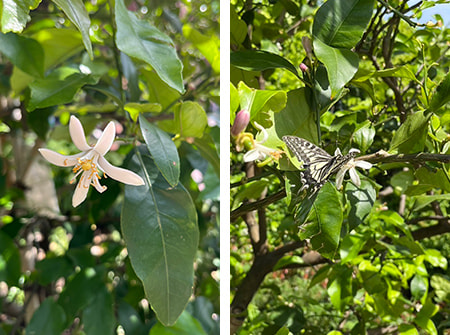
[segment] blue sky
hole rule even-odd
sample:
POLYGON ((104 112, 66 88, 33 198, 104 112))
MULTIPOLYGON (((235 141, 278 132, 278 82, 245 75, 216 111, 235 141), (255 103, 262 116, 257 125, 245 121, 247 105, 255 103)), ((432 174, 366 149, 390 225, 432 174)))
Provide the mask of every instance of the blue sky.
POLYGON ((423 11, 423 13, 422 17, 419 21, 419 23, 428 23, 426 22, 431 21, 435 22, 436 21, 433 17, 434 14, 440 14, 442 17, 444 21, 445 26, 450 26, 450 3, 445 3, 447 4, 439 4, 431 8, 429 8, 423 11))

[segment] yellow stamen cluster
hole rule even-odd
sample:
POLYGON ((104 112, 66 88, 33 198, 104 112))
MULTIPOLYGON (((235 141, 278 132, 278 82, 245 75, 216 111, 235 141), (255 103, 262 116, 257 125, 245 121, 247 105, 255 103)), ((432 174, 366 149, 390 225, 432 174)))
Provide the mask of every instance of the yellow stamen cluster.
MULTIPOLYGON (((99 176, 97 168, 95 163, 93 163, 93 159, 86 159, 82 160, 81 158, 78 158, 78 164, 76 164, 72 170, 76 175, 74 177, 70 182, 71 184, 75 182, 77 176, 83 171, 90 171, 90 173, 87 177, 90 181, 94 177, 101 179, 101 177, 99 176)), ((89 185, 86 186, 82 182, 83 176, 82 174, 81 180, 78 184, 79 187, 82 183, 84 185, 82 186, 88 189, 89 185)), ((93 185, 92 181, 91 185, 93 185)))

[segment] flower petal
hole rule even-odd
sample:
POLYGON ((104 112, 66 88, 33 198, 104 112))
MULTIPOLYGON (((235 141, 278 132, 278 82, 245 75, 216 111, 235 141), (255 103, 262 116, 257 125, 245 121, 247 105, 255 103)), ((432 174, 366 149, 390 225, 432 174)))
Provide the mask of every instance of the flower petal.
POLYGON ((98 164, 101 170, 105 172, 107 176, 111 177, 111 178, 123 183, 137 186, 145 184, 144 180, 137 174, 129 170, 113 166, 101 155, 98 159, 98 164))
POLYGON ((245 153, 243 158, 244 162, 249 162, 257 160, 262 160, 265 158, 265 154, 261 153, 258 149, 255 148, 245 153))
POLYGON ((342 186, 343 181, 345 173, 346 173, 347 169, 348 168, 343 167, 337 172, 336 177, 336 188, 339 190, 342 186))
POLYGON ((92 147, 91 147, 87 144, 85 134, 81 123, 78 118, 72 115, 70 118, 69 129, 70 135, 72 139, 73 142, 78 149, 82 151, 86 151, 92 149, 92 147))
POLYGON ((106 186, 102 186, 99 182, 99 180, 95 175, 93 178, 93 185, 99 193, 104 193, 102 192, 106 191, 107 187, 106 186))
POLYGON ((355 168, 350 168, 349 171, 350 177, 353 183, 359 188, 361 184, 359 176, 357 173, 355 168))
POLYGON ((372 166, 373 165, 369 162, 361 160, 355 160, 355 166, 356 166, 363 169, 370 169, 372 166))
POLYGON ((85 155, 85 151, 74 155, 66 156, 45 148, 40 148, 42 149, 38 149, 38 150, 45 159, 51 163, 55 165, 64 167, 73 166, 78 163, 77 159, 85 155))
POLYGON ((113 121, 110 121, 104 130, 100 138, 94 148, 94 150, 102 156, 104 156, 110 149, 114 141, 116 133, 115 126, 113 121))
POLYGON ((80 204, 86 199, 89 188, 89 184, 85 185, 85 180, 87 177, 89 173, 89 171, 84 171, 75 189, 75 191, 73 195, 72 202, 73 207, 77 207, 80 204))

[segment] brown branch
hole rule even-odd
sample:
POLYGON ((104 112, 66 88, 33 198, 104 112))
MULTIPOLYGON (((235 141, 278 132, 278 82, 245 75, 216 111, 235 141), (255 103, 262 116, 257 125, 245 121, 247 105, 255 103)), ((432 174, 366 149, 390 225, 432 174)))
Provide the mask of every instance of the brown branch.
POLYGON ((376 153, 358 157, 356 160, 362 160, 367 161, 372 163, 393 162, 402 162, 419 163, 423 163, 429 161, 433 161, 446 163, 450 163, 450 155, 442 154, 421 153, 411 154, 390 154, 383 150, 376 152, 376 153))
POLYGON ((244 204, 239 207, 231 212, 230 215, 230 221, 232 222, 236 220, 243 215, 244 215, 248 212, 255 210, 256 210, 261 207, 265 207, 270 204, 282 199, 286 196, 286 194, 285 190, 284 190, 279 191, 279 192, 260 200, 253 202, 244 204))
POLYGON ((422 239, 434 236, 443 234, 448 233, 450 232, 450 218, 445 218, 444 220, 440 220, 438 224, 420 229, 412 232, 412 237, 413 235, 414 240, 422 240, 422 239))

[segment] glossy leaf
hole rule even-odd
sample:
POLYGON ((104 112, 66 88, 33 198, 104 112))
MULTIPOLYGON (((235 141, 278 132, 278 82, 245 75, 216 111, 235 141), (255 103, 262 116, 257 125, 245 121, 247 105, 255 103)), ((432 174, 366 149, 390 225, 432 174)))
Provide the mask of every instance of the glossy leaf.
POLYGON ((367 237, 362 235, 356 234, 347 234, 342 240, 339 251, 340 253, 341 261, 343 264, 354 261, 354 260, 365 245, 366 241, 367 241, 367 237))
POLYGON ((205 129, 207 125, 207 117, 205 112, 201 106, 197 103, 192 101, 187 101, 176 105, 174 113, 174 120, 168 122, 160 123, 162 129, 172 133, 179 134, 182 138, 193 137, 202 137, 204 133, 205 129))
POLYGON ((218 38, 214 35, 211 36, 202 34, 191 25, 189 24, 185 24, 182 29, 184 37, 191 42, 197 48, 210 64, 212 68, 215 73, 220 73, 220 52, 219 54, 220 46, 220 42, 218 38))
POLYGON ((369 149, 373 142, 376 132, 372 125, 372 123, 368 120, 367 120, 362 123, 358 124, 357 128, 353 134, 353 140, 356 142, 363 153, 367 151, 369 149))
POLYGON ((436 90, 432 97, 428 108, 430 112, 438 112, 438 114, 443 114, 444 111, 440 112, 439 113, 439 109, 450 101, 450 73, 449 72, 441 82, 436 89, 436 90))
POLYGON ((231 8, 230 13, 230 37, 231 43, 236 44, 234 45, 239 45, 244 41, 247 34, 247 24, 241 19, 240 19, 235 10, 232 6, 231 8))
POLYGON ((301 88, 287 92, 287 102, 285 108, 274 115, 276 133, 280 138, 285 135, 291 135, 303 138, 312 142, 316 142, 318 137, 316 124, 314 120, 314 114, 310 106, 308 95, 310 91, 306 88, 301 88))
POLYGON ((303 225, 300 230, 300 238, 305 239, 309 238, 314 249, 319 252, 323 257, 332 258, 334 257, 339 244, 342 223, 343 221, 343 212, 342 205, 339 198, 339 194, 334 185, 328 182, 322 188, 314 202, 311 212, 307 220, 307 224, 303 225))
POLYGON ((153 71, 140 70, 147 83, 149 92, 149 100, 160 104, 164 110, 165 109, 172 105, 174 102, 179 100, 181 95, 178 91, 171 87, 167 84, 153 71))
POLYGON ((439 310, 439 306, 435 305, 431 300, 428 300, 422 307, 420 311, 418 312, 414 321, 414 323, 418 325, 420 327, 428 332, 430 334, 435 335, 439 334, 433 322, 432 318, 439 310))
POLYGON ((114 316, 114 301, 112 295, 108 291, 104 285, 94 296, 90 304, 87 305, 83 310, 83 314, 84 332, 88 335, 108 335, 113 334, 114 328, 116 322, 114 316))
POLYGON ((391 142, 390 152, 406 153, 419 152, 423 150, 428 127, 428 123, 429 117, 425 116, 423 112, 416 112, 416 113, 409 115, 405 122, 400 126, 396 132, 395 132, 391 142))
POLYGON ((88 305, 93 299, 96 294, 104 285, 103 281, 101 279, 101 274, 97 269, 91 268, 86 268, 78 273, 67 283, 59 297, 58 302, 65 312, 69 323, 77 316, 78 312, 88 305))
POLYGON ((171 137, 164 131, 147 121, 144 116, 140 115, 139 118, 140 128, 146 144, 149 151, 152 156, 155 163, 162 175, 171 186, 173 187, 178 184, 180 175, 180 162, 177 149, 171 137))
POLYGON ((376 199, 376 191, 372 184, 368 181, 364 179, 361 180, 361 185, 359 188, 352 183, 347 183, 345 187, 345 192, 348 200, 350 204, 350 211, 348 215, 349 230, 355 229, 358 225, 362 224, 367 217, 371 211, 373 206, 376 199))
POLYGON ((230 61, 231 65, 244 70, 249 71, 261 71, 269 69, 282 68, 286 69, 291 72, 298 77, 299 75, 296 67, 290 62, 286 59, 276 54, 271 53, 266 51, 256 50, 249 51, 242 51, 232 52, 230 57, 230 61))
POLYGON ((331 279, 327 289, 328 295, 330 296, 330 300, 333 305, 337 310, 341 311, 352 298, 352 269, 344 266, 338 266, 333 269, 332 279, 331 279))
POLYGON ((216 176, 220 176, 220 157, 213 139, 210 134, 204 134, 204 136, 200 138, 195 138, 194 143, 198 150, 204 159, 205 158, 210 164, 215 172, 216 176))
POLYGON ((358 69, 359 59, 357 55, 351 51, 346 49, 338 49, 327 45, 315 38, 314 43, 314 51, 318 59, 323 63, 327 70, 328 77, 331 90, 331 98, 335 97, 341 90, 354 76, 358 69))
POLYGON ((286 104, 286 91, 279 91, 259 90, 253 89, 247 86, 241 81, 238 86, 238 90, 240 101, 240 109, 247 109, 250 113, 250 121, 255 121, 262 126, 266 128, 271 127, 271 122, 267 113, 268 111, 277 112, 283 109, 286 104))
POLYGON ((34 39, 11 33, 4 34, 0 33, 0 49, 5 56, 17 67, 28 74, 34 77, 42 78, 44 74, 44 51, 40 44, 34 39))
POLYGON ((160 174, 153 161, 143 149, 133 156, 127 168, 136 172, 144 178, 146 185, 137 187, 125 185, 125 198, 122 211, 121 222, 122 232, 126 242, 131 263, 137 275, 141 280, 144 286, 146 297, 160 320, 166 326, 174 324, 184 309, 192 293, 193 277, 193 264, 197 248, 199 235, 197 224, 197 216, 195 206, 189 194, 180 183, 173 189, 160 174))
POLYGON ((11 286, 17 286, 18 282, 21 272, 21 261, 20 254, 18 249, 11 238, 7 235, 4 232, 0 231, 0 280, 5 282, 11 286))
POLYGON ((187 312, 185 310, 177 321, 173 326, 169 327, 164 326, 163 324, 159 322, 152 327, 148 335, 191 335, 193 334, 204 335, 208 334, 202 328, 200 323, 187 312))
POLYGON ((416 275, 412 278, 410 286, 412 296, 417 300, 421 300, 422 298, 427 296, 426 295, 428 290, 428 278, 424 277, 420 275, 416 275))
POLYGON ((40 334, 53 335, 58 335, 62 334, 65 328, 66 318, 63 308, 60 306, 50 297, 45 300, 39 307, 34 314, 30 322, 26 328, 26 335, 36 335, 40 334))
POLYGON ((85 6, 82 0, 51 0, 55 3, 61 8, 70 20, 77 28, 80 32, 82 36, 83 42, 88 53, 90 58, 93 59, 93 52, 89 34, 90 24, 90 20, 85 6))
POLYGON ((367 25, 372 17, 374 6, 374 0, 328 0, 320 7, 315 16, 312 30, 313 36, 319 39, 324 43, 335 48, 342 48, 351 49, 358 43, 362 36, 367 25))
MULTIPOLYGON (((44 72, 54 67, 65 60, 83 50, 83 42, 78 31, 67 29, 60 29, 52 28, 50 29, 43 29, 32 35, 32 38, 39 42, 44 50, 45 57, 44 60, 44 72)), ((34 80, 34 78, 15 67, 11 79, 11 86, 16 93, 20 93, 24 89, 34 80)))
POLYGON ((140 114, 145 113, 157 113, 161 112, 162 109, 160 104, 156 103, 135 103, 131 102, 133 103, 128 103, 124 105, 124 109, 129 113, 133 121, 136 122, 140 114))
POLYGON ((37 80, 30 84, 31 94, 30 100, 28 106, 28 110, 31 111, 37 108, 43 108, 47 107, 71 102, 74 96, 82 86, 93 83, 94 79, 90 76, 82 75, 84 74, 75 73, 61 80, 56 80, 52 78, 48 79, 37 80))
POLYGON ((182 94, 185 90, 183 85, 182 70, 183 66, 177 55, 176 50, 171 39, 147 21, 139 20, 135 14, 127 10, 122 0, 115 0, 115 11, 117 28, 116 39, 117 47, 123 52, 128 55, 139 59, 147 63, 153 67, 163 81, 182 94))
POLYGON ((6 33, 11 31, 14 32, 22 32, 26 25, 28 21, 29 17, 29 11, 35 9, 39 4, 42 0, 2 0, 0 3, 1 23, 0 21, 1 32, 6 33))

